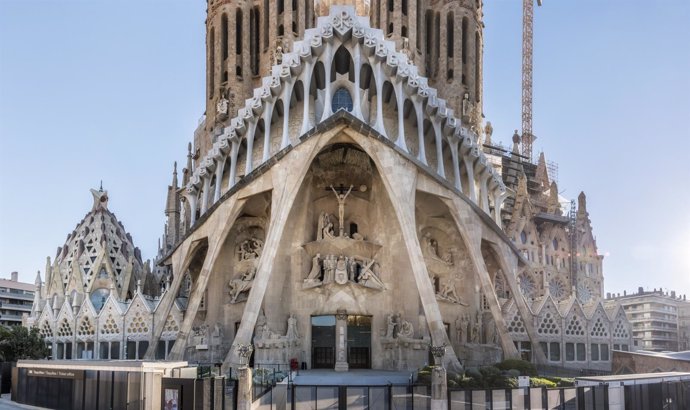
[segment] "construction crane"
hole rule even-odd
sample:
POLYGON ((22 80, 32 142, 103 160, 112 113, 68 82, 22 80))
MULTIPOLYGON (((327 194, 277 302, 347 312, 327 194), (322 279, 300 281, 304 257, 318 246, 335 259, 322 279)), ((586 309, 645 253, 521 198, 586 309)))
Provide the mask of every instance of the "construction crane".
MULTIPOLYGON (((534 0, 523 0, 523 21, 522 44, 522 155, 526 157, 529 162, 532 162, 532 145, 535 138, 532 131, 532 100, 533 92, 532 88, 533 70, 533 24, 534 0)), ((539 7, 542 5, 542 0, 536 0, 539 7)))

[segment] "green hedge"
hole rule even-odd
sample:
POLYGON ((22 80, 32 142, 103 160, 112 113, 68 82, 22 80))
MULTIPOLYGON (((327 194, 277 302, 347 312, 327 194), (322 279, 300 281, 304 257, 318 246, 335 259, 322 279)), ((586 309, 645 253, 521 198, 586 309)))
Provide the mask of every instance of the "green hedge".
POLYGON ((527 361, 519 359, 507 359, 495 365, 498 369, 506 371, 513 369, 519 371, 521 376, 529 376, 534 377, 538 376, 537 370, 533 364, 527 361))

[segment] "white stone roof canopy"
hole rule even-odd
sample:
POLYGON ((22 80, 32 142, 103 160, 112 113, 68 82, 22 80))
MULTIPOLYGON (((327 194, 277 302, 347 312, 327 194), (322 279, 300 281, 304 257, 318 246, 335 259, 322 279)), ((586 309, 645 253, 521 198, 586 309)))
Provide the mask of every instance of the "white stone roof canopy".
POLYGON ((304 40, 295 42, 292 52, 282 54, 282 64, 272 66, 271 75, 261 78, 262 86, 254 90, 253 95, 230 121, 230 125, 218 131, 217 140, 209 151, 199 162, 187 185, 185 194, 190 206, 190 221, 194 225, 197 209, 202 216, 228 190, 238 182, 238 175, 249 175, 254 169, 291 144, 298 144, 300 140, 289 132, 297 128, 302 135, 334 114, 331 105, 333 94, 338 88, 347 88, 353 101, 352 115, 371 126, 405 152, 425 165, 435 163, 438 176, 450 182, 485 212, 491 215, 490 201, 494 208, 493 219, 500 226, 500 207, 507 193, 499 173, 495 171, 476 142, 478 137, 460 122, 443 99, 437 97, 437 90, 432 88, 404 53, 396 51, 394 42, 386 40, 382 30, 370 27, 368 17, 358 17, 352 6, 331 6, 330 15, 318 18, 317 28, 306 30, 304 40), (384 118, 384 101, 379 96, 370 108, 363 97, 361 79, 364 70, 370 75, 372 95, 383 96, 384 90, 392 96, 397 118, 384 118), (337 54, 342 45, 351 57, 349 73, 333 76, 337 54), (308 95, 319 82, 319 69, 324 77, 331 77, 312 104, 308 95), (301 94, 302 100, 302 113, 290 114, 291 103, 301 94), (279 128, 282 122, 282 132, 276 136, 280 144, 271 145, 271 127, 279 128), (436 152, 425 153, 425 138, 433 141, 436 152), (444 169, 444 155, 452 157, 452 169, 444 169), (262 145, 261 152, 255 152, 254 145, 262 145), (258 129, 263 132, 263 141, 258 138, 258 129), (417 135, 407 135, 415 128, 417 135), (416 146, 408 146, 408 141, 414 141, 416 146), (301 124, 294 123, 301 115, 301 124), (397 135, 389 134, 397 128, 397 135), (239 169, 238 164, 244 164, 244 169, 239 169))

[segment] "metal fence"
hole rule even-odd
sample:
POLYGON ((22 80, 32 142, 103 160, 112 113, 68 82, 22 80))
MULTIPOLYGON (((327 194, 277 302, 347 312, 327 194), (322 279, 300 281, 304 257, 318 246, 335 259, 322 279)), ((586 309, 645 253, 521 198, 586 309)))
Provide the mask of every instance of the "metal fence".
MULTIPOLYGON (((690 409, 690 382, 665 382, 656 384, 619 387, 607 386, 556 388, 480 389, 462 389, 452 388, 448 390, 448 409, 453 410, 533 410, 537 409, 560 410, 602 410, 615 409, 638 410, 655 410, 662 409, 677 410, 690 409)), ((344 386, 324 385, 297 385, 281 383, 268 390, 254 402, 254 408, 260 410, 318 410, 323 409, 336 410, 431 410, 431 390, 429 385, 344 386)))

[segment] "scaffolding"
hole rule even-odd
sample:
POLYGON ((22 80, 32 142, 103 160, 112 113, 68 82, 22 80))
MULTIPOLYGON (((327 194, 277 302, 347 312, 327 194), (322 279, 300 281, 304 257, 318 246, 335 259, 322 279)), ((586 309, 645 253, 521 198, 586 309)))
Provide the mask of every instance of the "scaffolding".
POLYGON ((577 277, 578 263, 577 258, 578 254, 577 249, 578 240, 577 223, 577 212, 575 199, 571 200, 569 215, 568 234, 570 253, 570 266, 571 286, 575 289, 577 289, 577 277))

